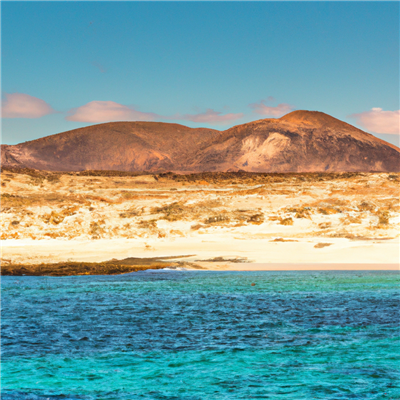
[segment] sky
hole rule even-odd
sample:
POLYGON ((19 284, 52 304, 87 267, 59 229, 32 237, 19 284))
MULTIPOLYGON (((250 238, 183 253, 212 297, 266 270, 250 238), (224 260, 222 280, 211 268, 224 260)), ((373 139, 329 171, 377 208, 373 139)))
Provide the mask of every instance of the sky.
POLYGON ((297 109, 322 111, 399 146, 399 2, 94 2, 2 2, 1 8, 2 58, 2 143, 14 144, 65 131, 102 122, 129 120, 174 122, 193 127, 207 127, 223 130, 235 125, 264 118, 276 118, 297 109))

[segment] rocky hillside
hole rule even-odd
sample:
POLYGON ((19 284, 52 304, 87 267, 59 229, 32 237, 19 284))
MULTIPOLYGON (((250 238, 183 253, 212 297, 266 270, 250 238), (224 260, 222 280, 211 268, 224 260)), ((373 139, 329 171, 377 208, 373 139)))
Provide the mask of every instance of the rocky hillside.
POLYGON ((220 131, 202 128, 190 128, 177 124, 150 122, 117 122, 95 125, 70 131, 15 145, 2 145, 1 161, 3 166, 15 166, 54 171, 109 170, 132 171, 163 171, 188 172, 245 170, 251 172, 313 172, 374 171, 395 172, 400 171, 400 149, 350 125, 321 112, 305 111, 295 111, 277 119, 264 119, 233 127, 225 131, 220 131))

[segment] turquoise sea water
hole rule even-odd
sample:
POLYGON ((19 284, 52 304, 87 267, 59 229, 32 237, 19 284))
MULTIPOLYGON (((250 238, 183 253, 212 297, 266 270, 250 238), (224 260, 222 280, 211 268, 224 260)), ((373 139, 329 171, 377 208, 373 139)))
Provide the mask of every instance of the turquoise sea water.
POLYGON ((147 271, 119 276, 92 276, 55 278, 37 277, 2 277, 2 399, 180 399, 184 400, 211 399, 400 399, 399 346, 399 274, 395 272, 247 272, 147 271))

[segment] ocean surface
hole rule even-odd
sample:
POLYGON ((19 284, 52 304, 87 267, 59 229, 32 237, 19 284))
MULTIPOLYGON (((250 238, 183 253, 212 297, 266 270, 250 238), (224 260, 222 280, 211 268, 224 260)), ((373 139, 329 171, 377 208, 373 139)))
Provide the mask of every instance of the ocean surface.
POLYGON ((400 399, 399 344, 399 272, 367 271, 244 272, 163 271, 133 273, 117 276, 47 277, 2 277, 2 399, 50 399, 183 399, 400 399))

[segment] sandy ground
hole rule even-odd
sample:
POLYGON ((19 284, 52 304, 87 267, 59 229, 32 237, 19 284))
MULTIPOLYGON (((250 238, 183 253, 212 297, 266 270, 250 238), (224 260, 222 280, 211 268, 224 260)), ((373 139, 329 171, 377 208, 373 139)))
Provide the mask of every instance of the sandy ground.
POLYGON ((240 180, 233 178, 225 179, 201 176, 192 178, 171 176, 107 177, 53 175, 46 177, 8 172, 2 174, 2 262, 29 263, 68 261, 102 261, 132 257, 154 257, 190 255, 184 259, 189 269, 195 265, 208 269, 252 270, 303 269, 398 269, 400 256, 399 235, 399 174, 358 174, 330 177, 311 174, 300 176, 257 176, 240 180))
MULTIPOLYGON (((222 234, 209 237, 205 240, 197 240, 197 238, 155 239, 151 242, 135 239, 112 239, 90 240, 81 241, 52 239, 42 240, 5 240, 2 246, 3 258, 6 262, 10 260, 15 263, 29 263, 71 261, 101 262, 114 258, 121 259, 131 257, 156 257, 184 255, 187 262, 200 262, 218 257, 228 260, 243 261, 234 265, 245 268, 247 263, 267 264, 272 263, 338 263, 389 264, 399 263, 399 239, 362 241, 355 240, 316 238, 292 242, 272 242, 267 239, 260 239, 244 240, 229 238, 222 234), (314 247, 321 243, 328 245, 324 247, 314 247)), ((216 261, 208 263, 216 267, 225 263, 216 261)))

